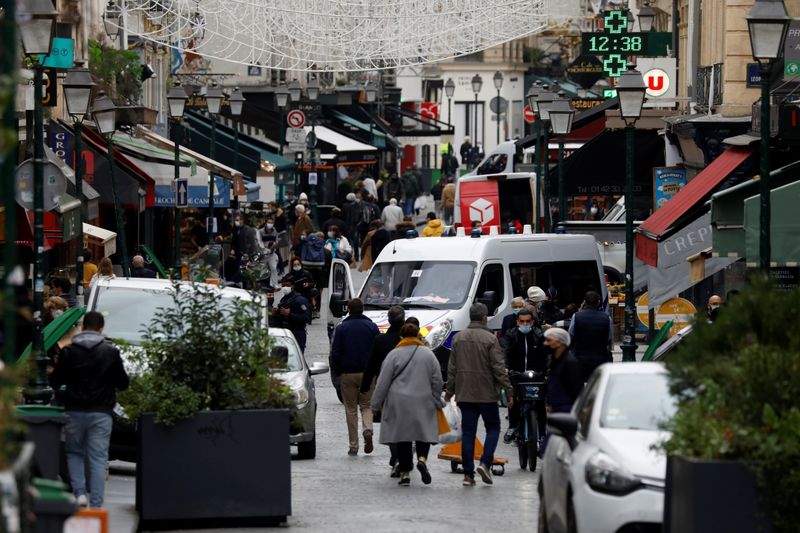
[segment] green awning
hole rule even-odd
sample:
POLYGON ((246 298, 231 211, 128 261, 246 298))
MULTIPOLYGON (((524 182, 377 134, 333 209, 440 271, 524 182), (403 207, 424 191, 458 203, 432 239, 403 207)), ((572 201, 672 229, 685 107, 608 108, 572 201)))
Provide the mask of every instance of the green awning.
MULTIPOLYGON (((800 263, 800 218, 797 214, 797 207, 800 203, 800 180, 771 190, 771 219, 770 224, 771 246, 771 261, 773 266, 784 267, 782 266, 795 267, 800 263)), ((755 195, 744 200, 745 247, 748 266, 757 266, 759 259, 760 195, 755 195)))
MULTIPOLYGON (((745 240, 744 203, 746 199, 759 194, 760 180, 754 179, 713 194, 710 201, 711 205, 712 245, 713 255, 717 257, 746 257, 745 240)), ((793 182, 800 178, 800 161, 775 170, 770 173, 770 184, 773 191, 777 188, 793 182)))
POLYGON ((372 141, 368 142, 377 148, 386 148, 386 135, 376 127, 370 128, 370 124, 364 123, 348 115, 336 110, 331 110, 333 116, 346 123, 368 133, 372 133, 372 141))

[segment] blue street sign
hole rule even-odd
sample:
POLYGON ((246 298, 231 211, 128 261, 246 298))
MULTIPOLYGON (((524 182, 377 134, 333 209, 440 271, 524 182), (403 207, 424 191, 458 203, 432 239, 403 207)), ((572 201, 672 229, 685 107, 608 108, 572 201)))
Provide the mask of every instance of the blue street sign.
POLYGON ((761 76, 760 65, 757 63, 748 63, 747 66, 746 87, 751 88, 756 88, 760 87, 761 80, 761 76))
POLYGON ((179 208, 185 208, 189 206, 188 178, 179 178, 176 182, 176 206, 179 208))
MULTIPOLYGON (((186 185, 186 200, 184 204, 178 203, 178 207, 184 207, 199 208, 208 207, 208 185, 204 183, 202 184, 194 183, 186 185)), ((171 180, 169 184, 155 185, 155 207, 175 207, 178 196, 178 184, 171 180)), ((230 208, 231 185, 229 181, 218 176, 215 176, 214 206, 218 208, 230 208)), ((184 181, 188 178, 180 178, 184 181)))

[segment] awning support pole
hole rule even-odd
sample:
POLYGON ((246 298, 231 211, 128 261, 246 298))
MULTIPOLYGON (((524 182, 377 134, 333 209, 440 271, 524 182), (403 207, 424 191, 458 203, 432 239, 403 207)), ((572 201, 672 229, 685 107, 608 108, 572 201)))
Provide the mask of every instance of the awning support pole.
POLYGON ((771 259, 771 240, 770 236, 771 216, 771 204, 769 178, 770 170, 769 166, 770 132, 771 128, 770 117, 770 86, 771 62, 761 62, 761 112, 760 131, 761 135, 760 158, 760 181, 759 185, 760 191, 759 266, 762 274, 769 274, 771 259))
POLYGON ((130 264, 129 266, 125 229, 116 175, 116 169, 112 134, 108 136, 108 149, 107 151, 111 180, 114 202, 116 222, 117 242, 120 249, 123 274, 126 278, 130 278, 130 264))
POLYGON ((176 193, 174 215, 174 234, 173 271, 172 275, 173 279, 180 279, 182 266, 181 257, 181 210, 177 204, 177 184, 180 177, 180 145, 182 134, 182 123, 180 119, 176 119, 173 127, 174 159, 174 177, 176 189, 176 193))
POLYGON ((534 229, 534 233, 541 232, 540 223, 541 212, 540 214, 541 194, 542 168, 541 163, 541 140, 540 136, 541 122, 540 116, 536 115, 534 123, 534 135, 536 136, 535 153, 535 166, 536 184, 534 213, 535 211, 534 229))

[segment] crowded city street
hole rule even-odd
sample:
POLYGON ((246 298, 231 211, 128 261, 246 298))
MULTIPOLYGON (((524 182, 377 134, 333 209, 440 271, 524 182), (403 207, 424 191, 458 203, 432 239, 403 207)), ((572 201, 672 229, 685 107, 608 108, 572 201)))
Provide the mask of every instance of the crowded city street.
POLYGON ((797 533, 800 527, 800 262, 800 0, 0 0, 0 533, 258 532, 279 529, 320 532, 797 533))

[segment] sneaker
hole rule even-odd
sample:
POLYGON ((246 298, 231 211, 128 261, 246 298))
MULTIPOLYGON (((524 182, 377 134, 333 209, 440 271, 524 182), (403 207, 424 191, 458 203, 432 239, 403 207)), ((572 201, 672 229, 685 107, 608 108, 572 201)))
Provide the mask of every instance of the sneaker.
POLYGON ((82 494, 77 497, 76 502, 79 507, 88 507, 88 499, 86 495, 82 494))
POLYGON ((400 479, 398 483, 398 485, 403 486, 409 486, 410 484, 410 474, 407 472, 404 472, 400 473, 400 479))
POLYGON ((477 472, 480 476, 483 482, 487 484, 493 484, 491 469, 482 463, 480 463, 477 468, 477 472))
POLYGON ((464 477, 462 485, 466 487, 469 486, 475 486, 476 484, 474 477, 474 475, 465 474, 464 477))
POLYGON ((357 448, 349 448, 348 453, 349 456, 356 456, 358 452, 357 448))
POLYGON ((432 480, 431 475, 427 466, 426 462, 422 461, 418 461, 416 467, 419 472, 420 472, 422 480, 425 485, 430 484, 432 480))
POLYGON ((399 478, 400 476, 399 465, 395 464, 392 468, 390 475, 391 478, 399 478))
POLYGON ((374 448, 373 445, 373 430, 364 430, 363 434, 364 440, 364 454, 371 454, 374 448))
POLYGON ((509 428, 504 435, 503 439, 504 443, 509 444, 514 440, 515 440, 516 434, 517 432, 515 428, 509 428))

